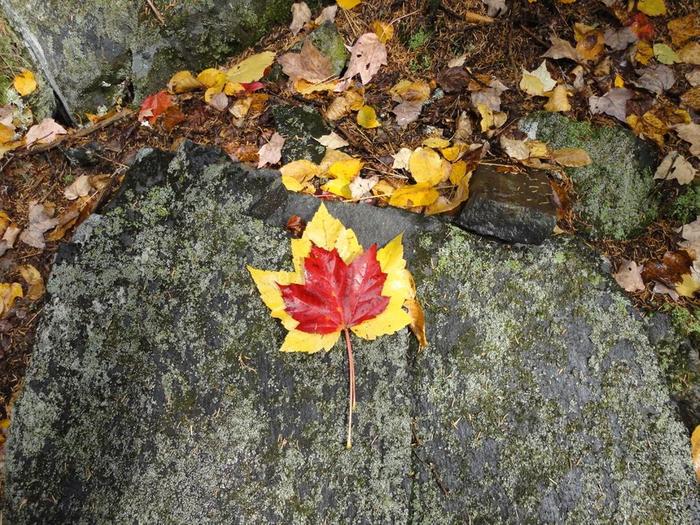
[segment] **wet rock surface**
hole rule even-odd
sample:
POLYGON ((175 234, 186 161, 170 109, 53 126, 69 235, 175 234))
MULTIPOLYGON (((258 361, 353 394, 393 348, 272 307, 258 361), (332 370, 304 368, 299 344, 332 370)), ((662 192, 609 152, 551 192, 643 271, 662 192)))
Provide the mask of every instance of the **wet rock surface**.
POLYGON ((492 236, 507 242, 518 243, 540 244, 551 235, 556 224, 557 211, 552 199, 552 190, 545 172, 533 170, 521 173, 503 173, 491 166, 483 165, 477 168, 470 179, 470 197, 457 218, 456 223, 466 229, 484 235, 492 236))
POLYGON ((323 158, 326 150, 316 139, 331 133, 330 129, 319 112, 311 106, 278 105, 271 110, 275 121, 277 132, 286 139, 282 151, 282 160, 284 164, 297 160, 305 159, 319 164, 323 158))
POLYGON ((618 126, 611 127, 576 121, 559 114, 539 112, 524 118, 520 123, 520 128, 532 138, 546 142, 553 148, 580 148, 585 150, 593 161, 591 165, 579 168, 569 168, 565 171, 572 178, 577 197, 573 208, 588 225, 588 233, 595 238, 629 239, 640 233, 658 215, 659 197, 653 190, 654 184, 653 177, 658 161, 654 146, 634 136, 631 131, 618 126))
POLYGON ((146 95, 162 88, 174 72, 181 69, 199 70, 224 61, 236 52, 254 43, 269 27, 288 18, 292 0, 212 0, 205 2, 189 0, 175 0, 162 9, 163 24, 145 3, 126 0, 115 0, 108 2, 84 2, 77 0, 0 0, 0 8, 31 52, 38 70, 43 71, 66 111, 80 122, 84 112, 94 112, 98 106, 110 107, 133 88, 137 102, 146 95))
POLYGON ((25 387, 15 409, 7 450, 5 506, 9 523, 201 523, 205 522, 310 523, 601 522, 691 522, 699 517, 687 436, 675 416, 645 324, 583 246, 558 239, 518 249, 470 234, 440 221, 393 209, 330 203, 328 209, 356 231, 362 243, 384 242, 404 230, 408 262, 425 309, 430 346, 421 353, 408 331, 356 345, 358 402, 353 449, 344 449, 347 392, 344 350, 312 355, 280 354, 284 328, 268 315, 244 266, 291 269, 289 238, 283 227, 290 213, 309 219, 320 203, 309 196, 282 193, 276 172, 253 171, 230 162, 220 152, 185 143, 177 153, 143 150, 111 208, 80 226, 75 243, 62 249, 48 285, 49 295, 25 387))

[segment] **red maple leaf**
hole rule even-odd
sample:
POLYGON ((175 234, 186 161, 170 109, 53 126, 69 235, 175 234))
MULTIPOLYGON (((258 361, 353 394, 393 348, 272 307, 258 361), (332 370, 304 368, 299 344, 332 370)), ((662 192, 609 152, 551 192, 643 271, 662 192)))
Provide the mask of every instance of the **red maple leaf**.
POLYGON ((257 82, 245 83, 241 83, 241 85, 246 91, 247 92, 252 93, 264 88, 265 86, 266 85, 259 81, 257 82))
POLYGON ((643 13, 637 12, 629 19, 628 24, 639 39, 648 41, 654 38, 655 29, 652 21, 643 13))
POLYGON ((381 269, 376 257, 377 245, 373 244, 370 248, 357 257, 348 265, 342 259, 336 249, 329 251, 314 245, 304 263, 304 284, 280 285, 286 311, 300 324, 295 329, 309 333, 328 334, 349 328, 377 316, 385 310, 390 298, 380 295, 387 276, 381 269))
POLYGON ((173 99, 169 93, 163 90, 149 96, 144 100, 141 106, 138 118, 139 121, 148 120, 152 125, 156 120, 156 119, 170 107, 173 105, 173 99))

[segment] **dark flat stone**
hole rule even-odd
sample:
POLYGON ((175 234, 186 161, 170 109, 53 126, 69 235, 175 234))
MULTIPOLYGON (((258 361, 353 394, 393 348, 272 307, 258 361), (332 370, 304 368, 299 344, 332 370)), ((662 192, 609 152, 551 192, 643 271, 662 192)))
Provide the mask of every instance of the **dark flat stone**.
POLYGON ((470 183, 470 197, 456 221, 458 225, 468 230, 484 235, 492 236, 511 243, 540 244, 551 234, 556 223, 556 208, 552 200, 552 192, 546 173, 535 170, 523 173, 501 173, 491 166, 481 165, 473 174, 470 183))

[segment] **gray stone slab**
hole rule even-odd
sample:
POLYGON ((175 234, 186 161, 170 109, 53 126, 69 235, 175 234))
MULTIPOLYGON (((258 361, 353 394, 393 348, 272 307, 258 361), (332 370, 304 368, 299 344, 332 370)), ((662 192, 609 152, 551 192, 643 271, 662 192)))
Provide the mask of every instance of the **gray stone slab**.
POLYGON ((407 330, 371 342, 356 340, 358 404, 353 449, 344 449, 347 386, 344 349, 313 355, 279 354, 285 331, 263 306, 245 267, 291 268, 288 235, 281 220, 290 212, 308 217, 319 201, 296 195, 265 208, 274 172, 255 172, 226 160, 220 153, 186 143, 177 154, 144 151, 130 172, 121 195, 109 209, 78 230, 79 243, 63 249, 48 284, 49 293, 24 390, 17 403, 7 446, 5 506, 8 523, 462 523, 466 522, 687 523, 697 519, 697 497, 685 431, 676 418, 643 321, 582 245, 558 240, 518 249, 472 235, 433 219, 370 206, 335 204, 329 208, 368 243, 405 231, 419 296, 424 305, 430 346, 420 353, 407 330))

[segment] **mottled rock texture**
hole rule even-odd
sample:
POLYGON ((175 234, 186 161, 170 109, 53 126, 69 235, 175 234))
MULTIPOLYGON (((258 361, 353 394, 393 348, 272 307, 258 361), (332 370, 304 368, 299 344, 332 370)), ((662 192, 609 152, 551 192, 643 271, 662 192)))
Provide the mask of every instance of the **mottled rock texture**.
POLYGON ((292 212, 308 219, 319 203, 311 197, 284 193, 274 172, 254 172, 228 161, 222 154, 186 143, 176 154, 144 150, 129 175, 122 193, 102 216, 93 216, 76 234, 76 243, 61 252, 48 285, 49 294, 24 390, 17 404, 8 443, 5 502, 8 523, 465 523, 469 522, 688 523, 698 516, 687 434, 674 415, 644 323, 582 245, 558 240, 527 248, 512 248, 469 234, 442 222, 394 209, 329 203, 329 210, 357 231, 362 243, 383 242, 405 230, 407 254, 425 308, 430 346, 420 353, 407 329, 374 342, 356 341, 358 404, 353 449, 344 449, 347 386, 344 350, 305 356, 277 352, 285 332, 265 309, 244 266, 292 268, 285 223, 292 212))
POLYGON ((573 181, 576 194, 574 209, 583 220, 582 230, 587 229, 591 237, 600 238, 627 239, 639 234, 658 215, 659 197, 653 190, 654 186, 653 175, 657 165, 657 159, 654 146, 634 136, 632 132, 619 126, 605 126, 573 120, 559 114, 539 112, 526 117, 520 124, 520 128, 528 133, 530 137, 547 142, 552 148, 583 148, 594 161, 589 166, 566 169, 573 181))
POLYGON ((110 106, 133 89, 136 100, 163 87, 174 72, 180 69, 201 69, 219 64, 236 52, 254 43, 271 25, 289 19, 292 0, 177 0, 170 2, 154 1, 164 20, 162 25, 146 3, 128 0, 0 0, 0 6, 14 27, 23 37, 39 67, 44 71, 61 101, 72 116, 83 120, 85 111, 93 112, 100 105, 110 106))

